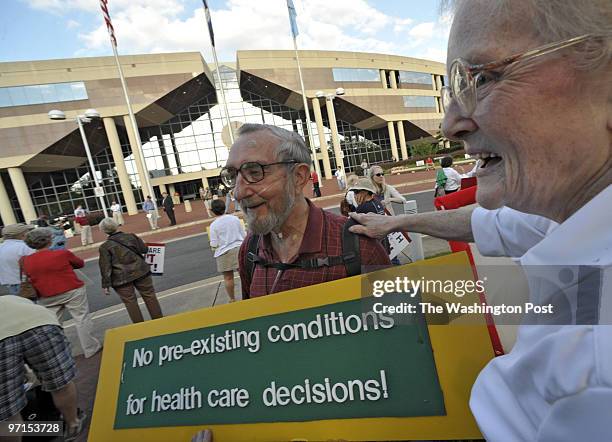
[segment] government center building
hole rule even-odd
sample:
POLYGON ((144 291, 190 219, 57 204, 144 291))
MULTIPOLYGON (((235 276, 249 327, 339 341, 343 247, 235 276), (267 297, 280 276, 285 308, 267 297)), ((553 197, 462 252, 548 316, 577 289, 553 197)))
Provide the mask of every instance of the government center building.
POLYGON ((408 158, 411 142, 437 135, 442 118, 440 91, 445 81, 445 65, 437 62, 383 54, 325 51, 300 51, 299 56, 310 115, 312 146, 308 136, 306 119, 294 51, 238 51, 235 63, 220 63, 220 73, 231 122, 228 126, 216 72, 197 52, 124 56, 120 57, 142 144, 143 166, 127 109, 114 58, 104 57, 0 63, 0 224, 5 225, 21 221, 30 222, 43 214, 54 216, 71 213, 78 204, 92 211, 101 209, 77 121, 88 109, 95 109, 101 116, 82 125, 107 205, 114 201, 120 202, 129 215, 137 213, 146 195, 141 187, 146 172, 158 198, 162 192, 178 193, 185 199, 195 198, 200 187, 218 188, 220 168, 225 164, 231 144, 230 131, 245 123, 264 123, 278 126, 300 133, 315 152, 323 178, 332 178, 337 167, 342 165, 347 173, 353 171, 364 159, 370 164, 387 163, 408 158), (62 110, 67 118, 61 121, 50 120, 48 113, 52 110, 62 110))

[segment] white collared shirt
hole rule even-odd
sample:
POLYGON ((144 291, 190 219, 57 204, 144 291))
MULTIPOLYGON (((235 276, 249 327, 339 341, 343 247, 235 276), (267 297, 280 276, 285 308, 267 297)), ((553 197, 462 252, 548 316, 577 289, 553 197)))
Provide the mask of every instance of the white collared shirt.
POLYGON ((20 278, 19 259, 23 256, 28 256, 36 251, 27 246, 24 241, 15 239, 6 239, 0 246, 0 284, 7 285, 20 284, 21 282, 20 278))
POLYGON ((492 243, 482 243, 483 238, 500 238, 498 251, 519 251, 522 238, 529 249, 518 259, 527 276, 530 290, 530 302, 545 303, 551 302, 569 317, 568 322, 588 325, 520 325, 516 344, 509 354, 493 359, 481 372, 473 387, 470 405, 485 438, 492 441, 609 441, 612 429, 612 230, 609 218, 612 186, 609 186, 563 223, 555 228, 551 223, 547 229, 545 219, 535 220, 532 215, 508 212, 495 214, 497 223, 482 223, 487 217, 477 213, 471 219, 477 245, 482 252, 493 251, 492 243), (545 238, 537 241, 537 231, 547 231, 545 238), (530 222, 538 224, 536 228, 524 229, 530 222), (503 220, 507 215, 513 220, 503 220))
POLYGON ((227 252, 227 251, 236 247, 239 247, 246 236, 246 233, 238 217, 230 214, 225 214, 215 219, 210 226, 210 241, 211 247, 216 248, 214 252, 214 257, 216 258, 227 252))
POLYGON ((111 207, 110 208, 112 212, 121 212, 121 205, 118 203, 111 205, 111 207))

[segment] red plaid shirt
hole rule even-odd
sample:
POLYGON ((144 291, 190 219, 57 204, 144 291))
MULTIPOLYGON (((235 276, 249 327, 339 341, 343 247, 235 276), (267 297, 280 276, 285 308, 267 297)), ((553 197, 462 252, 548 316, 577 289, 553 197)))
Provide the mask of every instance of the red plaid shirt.
MULTIPOLYGON (((252 298, 343 278, 347 276, 345 265, 327 266, 311 269, 296 268, 280 271, 272 267, 265 267, 261 265, 256 265, 252 277, 246 273, 245 265, 247 257, 249 240, 253 235, 249 234, 242 244, 239 254, 239 270, 241 281, 243 298, 252 298)), ((305 259, 342 255, 342 230, 347 218, 320 209, 308 201, 309 207, 308 220, 303 239, 297 256, 292 263, 305 259)), ((391 265, 388 255, 379 241, 360 235, 359 240, 362 272, 377 270, 391 265)), ((258 255, 270 262, 279 262, 279 258, 274 251, 268 234, 262 237, 259 242, 258 255)))

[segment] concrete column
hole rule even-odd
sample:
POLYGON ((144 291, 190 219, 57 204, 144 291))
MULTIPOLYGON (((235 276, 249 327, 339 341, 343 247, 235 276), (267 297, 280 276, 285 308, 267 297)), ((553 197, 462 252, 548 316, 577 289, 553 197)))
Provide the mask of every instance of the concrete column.
POLYGON ((103 120, 104 125, 108 139, 120 184, 121 191, 124 199, 128 214, 133 215, 138 213, 138 211, 132 189, 131 182, 128 175, 122 150, 115 123, 113 117, 104 117, 103 120))
POLYGON ((1 177, 0 178, 0 218, 2 219, 3 225, 16 224, 17 220, 13 211, 9 197, 1 177))
POLYGON ((207 177, 203 177, 202 179, 202 183, 205 190, 207 188, 211 189, 210 188, 209 182, 207 177))
POLYGON ((381 84, 382 82, 383 89, 388 89, 388 85, 386 75, 386 73, 384 69, 381 69, 380 72, 381 84))
POLYGON ((34 208, 23 173, 21 168, 9 168, 8 171, 14 189, 16 193, 19 204, 26 223, 30 222, 37 219, 36 212, 34 208))
POLYGON ((434 75, 435 82, 436 88, 437 91, 441 90, 442 86, 441 76, 437 75, 434 75))
POLYGON ((326 141, 320 105, 319 98, 312 98, 312 103, 315 121, 316 123, 320 147, 323 163, 324 170, 323 173, 325 179, 329 179, 333 178, 329 156, 327 148, 327 141, 326 141))
MULTIPOLYGON (((129 116, 130 115, 124 115, 123 118, 130 144, 132 153, 135 161, 136 167, 138 174, 140 183, 144 198, 146 199, 147 194, 148 191, 146 187, 146 179, 147 177, 145 171, 144 166, 140 160, 140 156, 137 153, 139 149, 129 116)), ((150 196, 154 199, 154 194, 150 196)))
POLYGON ((175 189, 174 184, 168 184, 168 194, 172 197, 174 197, 175 193, 175 189))
POLYGON ((344 166, 344 161, 342 157, 342 151, 340 145, 338 132, 335 113, 333 102, 333 99, 326 98, 326 107, 331 130, 332 134, 332 143, 336 159, 336 167, 341 166, 346 174, 346 169, 344 166))
POLYGON ((396 72, 395 70, 391 70, 390 72, 389 70, 390 80, 390 84, 392 89, 397 89, 398 87, 397 83, 396 72))
POLYGON ((392 122, 387 122, 388 130, 391 143, 392 157, 398 160, 399 160, 398 148, 397 147, 397 142, 395 134, 394 123, 392 122))
POLYGON ((166 193, 168 193, 167 189, 165 184, 159 184, 158 187, 161 194, 166 193))
POLYGON ((408 158, 408 152, 405 137, 404 130, 403 121, 398 121, 397 123, 398 135, 400 143, 401 154, 402 156, 401 160, 407 160, 408 158))

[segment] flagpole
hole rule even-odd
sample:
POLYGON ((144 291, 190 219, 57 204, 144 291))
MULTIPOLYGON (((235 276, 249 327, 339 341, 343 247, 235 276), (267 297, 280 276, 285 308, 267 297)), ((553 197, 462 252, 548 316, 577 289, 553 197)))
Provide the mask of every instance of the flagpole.
MULTIPOLYGON (((233 129, 232 127, 226 99, 223 85, 219 69, 218 61, 215 48, 216 47, 212 46, 212 50, 217 76, 219 83, 219 88, 221 92, 222 105, 224 109, 230 138, 231 145, 234 141, 233 129)), ((217 94, 217 98, 219 102, 219 97, 217 94)))
POLYGON ((208 26, 209 35, 213 57, 221 95, 221 100, 219 100, 219 95, 217 90, 217 102, 221 101, 221 104, 224 109, 231 144, 234 144, 234 136, 227 103, 222 79, 220 73, 218 59, 217 57, 212 26, 212 22, 208 5, 206 0, 203 0, 203 6, 208 26))
POLYGON ((137 124, 133 110, 131 105, 123 72, 118 56, 116 46, 111 40, 111 44, 121 83, 126 103, 131 124, 135 137, 137 145, 136 154, 143 167, 144 179, 144 183, 140 183, 145 185, 146 189, 150 195, 156 210, 157 206, 155 194, 149 178, 149 172, 145 160, 142 148, 142 143, 137 124))
MULTIPOLYGON (((287 0, 287 4, 291 28, 296 61, 300 83, 302 97, 305 114, 306 115, 307 135, 311 150, 312 157, 314 164, 315 171, 319 178, 320 187, 323 187, 323 182, 315 147, 312 135, 310 115, 309 110, 308 103, 305 91, 297 45, 297 36, 298 32, 296 20, 296 12, 292 0, 287 0)), ((319 147, 322 149, 325 147, 321 146, 319 147)))
MULTIPOLYGON (((142 165, 144 176, 140 178, 145 182, 141 182, 141 189, 144 186, 151 197, 156 211, 157 205, 154 191, 149 178, 149 174, 142 148, 142 143, 135 117, 131 104, 123 71, 119 59, 114 31, 108 10, 107 0, 100 0, 100 4, 104 17, 110 39, 112 49, 118 71, 121 84, 125 99, 129 117, 136 141, 137 147, 135 154, 142 165)), ((129 129, 126 126, 126 131, 129 129)))

